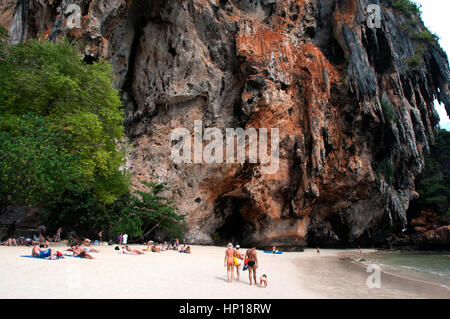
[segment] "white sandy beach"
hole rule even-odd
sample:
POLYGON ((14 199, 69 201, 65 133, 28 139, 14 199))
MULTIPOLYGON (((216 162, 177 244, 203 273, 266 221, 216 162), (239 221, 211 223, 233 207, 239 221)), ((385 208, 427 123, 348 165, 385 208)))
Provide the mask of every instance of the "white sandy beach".
MULTIPOLYGON (((349 261, 357 253, 353 250, 321 250, 321 255, 317 257, 315 249, 308 249, 303 252, 288 252, 281 255, 268 254, 258 251, 259 266, 257 275, 268 274, 268 288, 249 286, 248 271, 241 272, 241 280, 227 283, 226 270, 223 264, 225 247, 191 246, 193 254, 183 254, 173 251, 158 253, 147 252, 143 255, 126 255, 117 253, 112 246, 96 246, 102 252, 93 254, 94 260, 67 257, 63 259, 53 261, 20 257, 31 254, 31 247, 0 247, 0 298, 50 298, 57 299, 86 298, 90 299, 105 298, 168 298, 209 299, 213 298, 236 299, 292 299, 315 298, 450 298, 450 291, 435 284, 405 279, 383 273, 381 277, 381 289, 369 289, 365 283, 369 274, 364 266, 349 261)), ((62 244, 51 247, 63 252, 67 247, 62 244)), ((141 250, 144 246, 130 245, 141 250)), ((364 255, 372 251, 365 249, 364 255)))

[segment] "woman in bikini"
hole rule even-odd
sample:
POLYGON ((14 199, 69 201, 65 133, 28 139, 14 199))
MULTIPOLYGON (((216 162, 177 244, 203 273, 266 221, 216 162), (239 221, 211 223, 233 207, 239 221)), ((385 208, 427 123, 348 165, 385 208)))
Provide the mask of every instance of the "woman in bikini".
POLYGON ((73 257, 77 256, 81 258, 92 259, 94 259, 93 255, 92 257, 85 249, 83 249, 79 244, 75 246, 72 246, 73 257))
POLYGON ((228 282, 232 282, 233 281, 234 271, 234 251, 233 246, 230 242, 227 246, 227 249, 225 253, 224 264, 227 268, 227 274, 228 282))

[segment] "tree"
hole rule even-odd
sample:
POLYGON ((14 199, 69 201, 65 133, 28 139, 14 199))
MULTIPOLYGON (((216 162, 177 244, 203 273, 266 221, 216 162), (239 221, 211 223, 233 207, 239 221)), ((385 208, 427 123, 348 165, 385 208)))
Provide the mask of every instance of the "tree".
POLYGON ((417 190, 420 196, 417 202, 420 209, 431 209, 435 211, 441 216, 445 216, 450 217, 450 136, 450 132, 441 129, 436 137, 435 144, 431 146, 431 151, 429 155, 425 156, 425 169, 417 184, 417 190))
POLYGON ((181 214, 177 214, 176 209, 172 201, 162 196, 161 193, 166 190, 166 183, 158 182, 149 182, 143 181, 142 183, 149 191, 134 191, 130 197, 127 205, 123 208, 119 217, 116 221, 113 230, 118 233, 122 232, 126 232, 130 235, 136 237, 149 235, 153 231, 158 230, 163 231, 168 238, 177 237, 182 237, 185 225, 184 221, 185 215, 181 214))
MULTIPOLYGON (((128 190, 128 177, 126 172, 120 170, 124 163, 125 151, 119 148, 118 142, 124 134, 122 105, 117 91, 113 86, 112 66, 104 60, 91 64, 85 64, 77 54, 77 49, 67 41, 60 42, 38 41, 28 41, 2 50, 3 56, 0 60, 0 115, 6 122, 26 114, 33 114, 45 120, 50 131, 60 131, 70 136, 70 141, 61 141, 61 145, 67 145, 68 152, 77 156, 77 161, 72 162, 72 167, 80 173, 75 181, 94 191, 95 197, 105 204, 114 202, 119 196, 128 190)), ((5 130, 0 126, 0 131, 5 130)))
POLYGON ((0 213, 4 212, 9 204, 40 205, 61 190, 70 181, 79 177, 78 171, 73 166, 79 159, 77 154, 69 150, 71 138, 69 134, 56 130, 49 129, 48 124, 42 117, 29 114, 22 116, 6 118, 0 117, 0 154, 0 209, 0 213))

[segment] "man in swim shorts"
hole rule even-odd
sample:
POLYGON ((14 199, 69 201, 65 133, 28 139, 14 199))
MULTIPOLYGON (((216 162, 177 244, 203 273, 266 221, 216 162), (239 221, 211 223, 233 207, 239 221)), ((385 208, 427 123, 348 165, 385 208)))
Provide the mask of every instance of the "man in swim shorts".
POLYGON ((234 262, 233 257, 234 259, 234 252, 233 245, 234 244, 230 243, 227 245, 227 249, 225 253, 224 264, 227 268, 227 274, 228 282, 232 282, 233 281, 234 271, 234 262))
POLYGON ((41 250, 39 247, 39 245, 35 245, 32 250, 32 255, 33 257, 37 257, 45 259, 54 259, 54 255, 53 250, 49 248, 50 249, 41 250))
POLYGON ((252 247, 252 248, 246 251, 246 259, 248 259, 248 265, 249 275, 250 285, 252 285, 252 274, 253 276, 253 277, 255 285, 257 285, 256 272, 257 267, 258 269, 258 261, 257 256, 256 247, 252 247))

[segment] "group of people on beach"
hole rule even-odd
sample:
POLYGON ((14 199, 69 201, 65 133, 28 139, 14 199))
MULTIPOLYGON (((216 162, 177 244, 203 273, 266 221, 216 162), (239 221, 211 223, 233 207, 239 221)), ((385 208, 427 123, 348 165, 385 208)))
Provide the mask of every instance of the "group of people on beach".
POLYGON ((21 236, 17 238, 15 236, 17 225, 17 221, 13 221, 11 224, 7 225, 7 235, 5 239, 0 243, 1 246, 34 246, 38 244, 43 245, 43 243, 47 243, 46 245, 48 246, 48 242, 59 242, 61 239, 62 227, 59 227, 54 236, 45 236, 46 229, 44 225, 40 225, 37 229, 37 234, 33 234, 32 238, 21 236))
POLYGON ((237 281, 240 277, 240 269, 242 265, 242 271, 249 270, 249 277, 250 285, 254 284, 255 285, 261 287, 267 287, 267 277, 264 273, 259 279, 259 284, 257 281, 257 277, 258 259, 257 255, 256 246, 249 249, 243 254, 240 250, 240 245, 233 246, 233 243, 228 243, 227 248, 225 252, 224 264, 227 268, 227 279, 229 283, 233 282, 234 278, 234 269, 236 269, 237 281), (243 266, 241 261, 245 264, 243 266))

